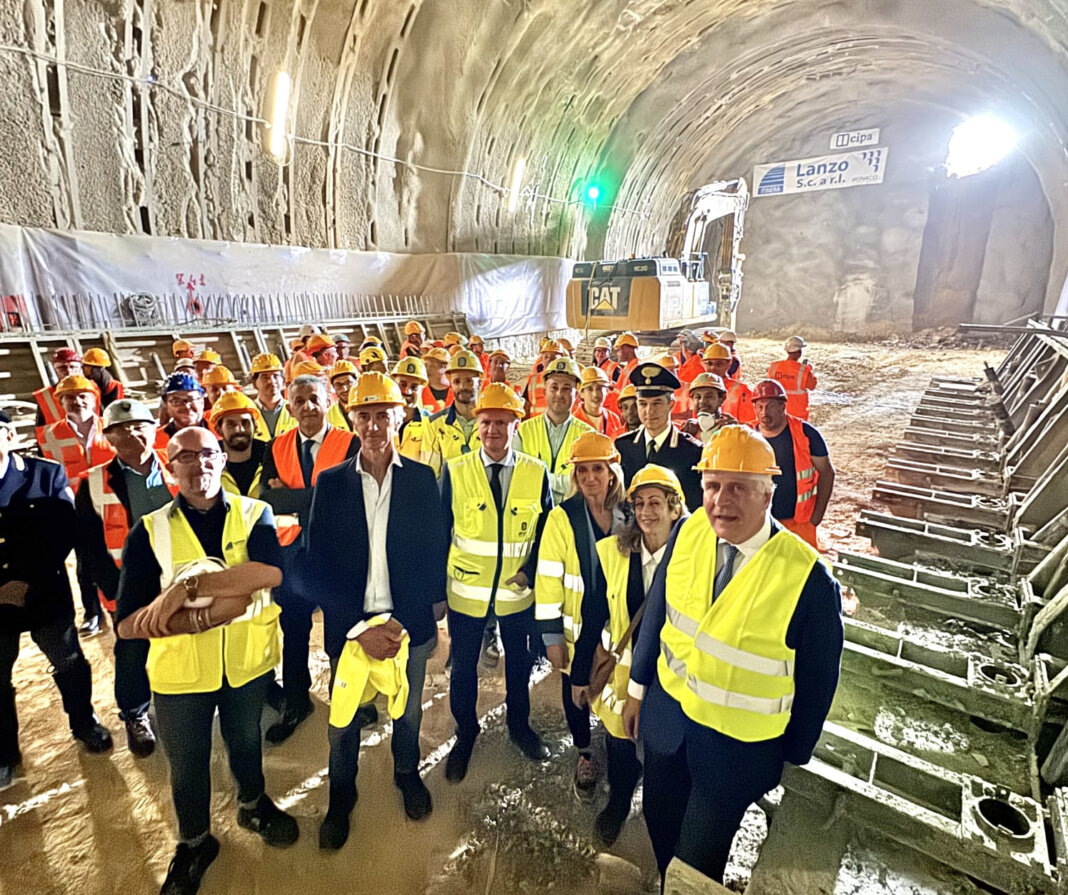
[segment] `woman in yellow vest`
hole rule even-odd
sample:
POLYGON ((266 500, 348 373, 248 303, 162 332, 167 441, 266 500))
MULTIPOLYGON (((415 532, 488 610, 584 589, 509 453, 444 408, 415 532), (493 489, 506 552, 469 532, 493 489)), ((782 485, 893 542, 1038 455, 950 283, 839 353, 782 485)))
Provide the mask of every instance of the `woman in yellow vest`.
POLYGON ((262 765, 260 721, 271 672, 280 659, 279 607, 271 600, 271 588, 282 584, 281 557, 270 506, 260 501, 221 491, 223 453, 213 435, 199 426, 179 430, 167 444, 168 469, 178 482, 179 495, 173 502, 141 518, 127 537, 117 601, 117 633, 125 639, 149 639, 148 676, 154 700, 158 734, 170 765, 170 779, 181 839, 162 892, 196 892, 202 875, 218 853, 219 843, 210 833, 212 725, 216 711, 238 789, 238 825, 259 834, 269 846, 283 847, 297 841, 297 822, 277 808, 266 794, 262 765))
POLYGON ((561 675, 563 710, 578 754, 573 782, 576 793, 581 799, 594 796, 599 777, 591 749, 590 708, 587 699, 573 699, 572 660, 576 661, 583 684, 587 683, 593 647, 581 659, 575 660, 575 645, 581 633, 583 594, 596 588, 598 572, 596 545, 622 523, 623 475, 618 453, 609 437, 590 430, 573 442, 568 456, 572 469, 568 497, 548 514, 539 550, 535 590, 535 618, 546 646, 546 653, 561 675))

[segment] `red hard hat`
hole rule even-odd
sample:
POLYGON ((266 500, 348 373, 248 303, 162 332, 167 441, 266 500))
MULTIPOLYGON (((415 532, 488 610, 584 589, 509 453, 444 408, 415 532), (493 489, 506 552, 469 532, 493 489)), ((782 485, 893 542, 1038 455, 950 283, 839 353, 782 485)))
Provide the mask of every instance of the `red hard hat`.
POLYGON ((769 399, 777 398, 785 401, 787 397, 786 391, 781 383, 775 380, 769 379, 764 379, 757 383, 752 392, 752 400, 769 399))
POLYGON ((53 363, 69 363, 76 362, 80 363, 83 357, 74 349, 67 347, 62 347, 53 351, 52 356, 53 363))

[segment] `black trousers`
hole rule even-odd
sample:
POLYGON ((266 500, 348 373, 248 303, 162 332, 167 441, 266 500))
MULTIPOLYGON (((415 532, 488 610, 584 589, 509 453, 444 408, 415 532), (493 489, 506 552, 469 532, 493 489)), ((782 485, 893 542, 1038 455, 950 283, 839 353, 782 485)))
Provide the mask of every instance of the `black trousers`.
MULTIPOLYGON (((477 714, 478 676, 477 669, 485 627, 485 618, 466 615, 450 609, 448 619, 451 641, 452 663, 450 686, 450 705, 459 737, 474 738, 480 730, 477 714)), ((522 612, 498 616, 505 663, 507 721, 509 730, 514 733, 525 731, 529 726, 530 699, 529 694, 530 662, 528 641, 533 622, 533 606, 522 612)))
POLYGON ((308 701, 311 687, 311 678, 309 666, 310 642, 315 606, 293 593, 278 594, 281 613, 279 618, 283 636, 282 661, 282 688, 287 706, 298 706, 308 701))
MULTIPOLYGON (((82 652, 72 617, 67 617, 51 624, 35 628, 29 632, 32 639, 45 655, 52 667, 53 678, 59 690, 72 731, 85 728, 96 720, 91 702, 92 692, 91 669, 82 652)), ((0 765, 15 765, 20 758, 15 693, 12 683, 13 668, 20 649, 20 634, 0 634, 0 765)))
POLYGON ((563 709, 574 744, 580 751, 589 749, 591 741, 590 716, 589 707, 581 708, 574 703, 571 692, 572 685, 570 675, 561 672, 562 695, 563 709))
POLYGON ((147 673, 147 663, 150 643, 147 639, 124 639, 116 636, 114 647, 115 671, 115 700, 123 720, 131 720, 149 709, 151 694, 147 673))
POLYGON ((88 563, 83 562, 81 557, 76 550, 76 575, 82 602, 84 619, 102 616, 102 610, 97 587, 90 573, 88 563))
POLYGON ((637 755, 637 746, 633 741, 615 737, 606 731, 605 738, 607 765, 607 777, 609 785, 609 806, 629 809, 630 803, 639 780, 642 774, 642 766, 637 755))

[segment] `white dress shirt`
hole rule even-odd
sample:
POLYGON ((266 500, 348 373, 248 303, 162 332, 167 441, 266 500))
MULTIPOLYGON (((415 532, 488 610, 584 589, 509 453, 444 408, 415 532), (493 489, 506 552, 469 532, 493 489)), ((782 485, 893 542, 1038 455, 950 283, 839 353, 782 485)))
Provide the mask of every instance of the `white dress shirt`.
POLYGON ((647 429, 644 430, 644 438, 643 442, 645 446, 647 456, 650 449, 650 441, 654 444, 657 451, 661 450, 671 433, 672 426, 670 423, 662 432, 656 436, 651 436, 647 429))
POLYGON ((387 558, 387 532, 392 490, 393 469, 401 465, 395 449, 381 485, 373 475, 362 468, 362 450, 355 458, 355 467, 361 478, 369 547, 367 580, 364 601, 364 612, 376 614, 391 612, 393 608, 387 558))
POLYGON ((480 449, 480 456, 486 470, 487 481, 492 481, 492 474, 489 468, 492 464, 497 463, 502 467, 499 474, 499 478, 503 497, 507 498, 511 477, 515 464, 515 451, 510 447, 506 456, 501 461, 496 461, 489 458, 484 449, 480 449))
MULTIPOLYGON (((314 435, 310 437, 310 439, 313 443, 311 450, 313 460, 317 459, 318 452, 322 446, 329 424, 324 422, 323 427, 314 435)), ((302 434, 298 428, 298 456, 303 449, 303 445, 309 438, 302 434)))
MULTIPOLYGON (((732 577, 738 574, 752 558, 760 548, 764 546, 771 537, 771 521, 770 516, 766 516, 764 523, 757 533, 742 543, 735 545, 739 552, 735 559, 732 577)), ((717 553, 716 568, 717 574, 722 565, 725 558, 727 541, 720 539, 717 545, 717 553)))
POLYGON ((640 548, 642 577, 643 581, 644 593, 648 594, 654 575, 664 556, 666 549, 666 543, 660 547, 656 552, 651 553, 646 546, 643 537, 640 548))

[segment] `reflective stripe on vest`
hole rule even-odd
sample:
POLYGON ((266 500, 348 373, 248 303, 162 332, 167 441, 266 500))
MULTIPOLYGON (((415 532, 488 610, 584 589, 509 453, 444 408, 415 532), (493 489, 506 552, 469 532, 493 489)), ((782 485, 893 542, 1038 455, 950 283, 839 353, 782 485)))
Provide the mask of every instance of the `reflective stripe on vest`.
POLYGON ((535 597, 534 618, 539 621, 562 619, 564 638, 569 662, 573 659, 575 644, 582 631, 582 601, 585 589, 573 527, 565 509, 555 506, 548 515, 539 546, 537 569, 535 580, 535 597))
POLYGON ((540 460, 545 464, 551 474, 565 475, 572 469, 569 461, 571 445, 584 433, 594 431, 592 427, 580 420, 570 417, 564 436, 557 454, 553 456, 548 434, 545 414, 539 414, 520 423, 518 433, 522 442, 522 452, 540 460))
POLYGON ((88 443, 88 456, 81 440, 69 422, 63 419, 45 428, 44 441, 41 447, 44 457, 61 463, 64 467, 73 490, 77 490, 80 483, 88 474, 91 467, 107 464, 115 457, 115 451, 103 436, 100 418, 94 420, 94 431, 88 443))
MULTIPOLYGON (((256 592, 247 613, 227 624, 198 634, 183 634, 151 639, 147 668, 152 691, 165 694, 183 694, 215 691, 221 687, 224 679, 234 688, 240 687, 273 668, 281 659, 281 644, 278 617, 281 609, 272 601, 270 589, 256 592)), ((206 558, 205 550, 175 501, 143 518, 151 547, 161 568, 160 587, 165 590, 181 571, 206 558)), ((225 564, 232 567, 248 562, 248 537, 267 505, 251 498, 227 495, 222 541, 225 564)))
MULTIPOLYGON (((409 694, 407 671, 410 647, 410 635, 405 629, 401 636, 401 642, 397 655, 386 659, 375 659, 368 655, 357 639, 347 639, 339 659, 331 694, 329 725, 335 728, 346 728, 351 724, 360 705, 372 701, 379 692, 387 697, 388 714, 394 721, 404 714, 409 694)), ((368 620, 368 627, 378 626, 388 621, 389 615, 380 615, 368 620)))
POLYGON ((528 588, 518 592, 504 583, 524 567, 533 548, 546 473, 541 462, 516 453, 507 492, 504 496, 505 509, 500 524, 480 451, 453 459, 448 465, 452 488, 453 530, 448 559, 448 601, 450 609, 475 617, 485 617, 491 600, 496 602, 498 615, 506 615, 525 610, 533 603, 533 592, 528 588))
POLYGON ((44 428, 60 420, 64 415, 54 392, 54 387, 50 386, 33 391, 33 395, 42 413, 44 424, 41 428, 42 432, 44 428))
MULTIPOLYGON (((121 566, 121 557, 124 544, 129 532, 129 517, 126 509, 109 484, 108 464, 91 468, 86 479, 93 507, 103 524, 104 538, 107 549, 117 566, 121 566)), ((161 468, 164 482, 173 496, 177 494, 177 485, 166 469, 165 464, 168 460, 163 452, 157 451, 156 456, 161 468)))
POLYGON ((777 381, 782 385, 787 394, 786 411, 788 415, 807 420, 808 416, 808 388, 802 384, 809 369, 808 365, 794 360, 786 359, 773 362, 768 368, 768 377, 777 381))
POLYGON ((666 618, 661 633, 661 654, 658 661, 658 676, 662 686, 692 720, 746 743, 780 737, 788 723, 794 695, 794 651, 786 645, 786 634, 802 590, 819 554, 790 532, 780 530, 735 574, 715 602, 711 603, 717 540, 705 513, 692 515, 679 531, 666 576, 666 618))
POLYGON ((546 404, 544 377, 544 373, 532 371, 528 376, 525 387, 527 398, 530 404, 530 415, 532 416, 545 410, 546 404))
POLYGON ((477 424, 472 426, 470 436, 465 436, 463 429, 455 422, 456 412, 454 407, 450 407, 430 417, 425 427, 426 431, 424 452, 428 459, 422 461, 433 468, 438 476, 448 461, 471 452, 476 452, 482 447, 477 424))
POLYGON ((798 523, 806 523, 810 520, 816 504, 819 475, 813 464, 808 439, 804 431, 802 421, 793 417, 787 416, 787 422, 793 446, 797 496, 793 520, 798 523))
MULTIPOLYGON (((609 615, 601 636, 602 646, 611 651, 617 647, 631 621, 627 602, 630 572, 630 554, 620 553, 618 537, 613 535, 602 539, 595 545, 606 584, 606 593, 609 615)), ((627 689, 632 663, 633 638, 619 655, 613 674, 600 694, 590 694, 590 707, 600 719, 609 733, 620 739, 627 738, 623 728, 622 713, 627 697, 627 689)))
MULTIPOLYGON (((305 487, 299 456, 298 429, 291 429, 276 438, 272 444, 272 452, 279 478, 285 487, 292 489, 301 489, 305 487)), ((354 434, 330 426, 327 431, 316 455, 313 467, 311 485, 314 486, 320 472, 344 462, 354 434)), ((301 531, 299 523, 289 518, 278 523, 279 542, 284 547, 295 542, 301 531)))

